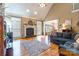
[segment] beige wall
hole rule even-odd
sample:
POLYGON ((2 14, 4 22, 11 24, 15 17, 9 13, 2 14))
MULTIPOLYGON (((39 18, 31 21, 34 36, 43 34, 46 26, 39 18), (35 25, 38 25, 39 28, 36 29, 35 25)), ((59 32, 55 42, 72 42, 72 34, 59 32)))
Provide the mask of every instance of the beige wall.
POLYGON ((79 32, 79 26, 78 28, 77 23, 79 20, 79 12, 75 12, 77 13, 73 13, 72 20, 72 27, 74 31, 79 32))
POLYGON ((56 3, 58 4, 54 4, 52 7, 50 11, 45 19, 46 20, 51 20, 56 19, 56 18, 60 20, 60 24, 64 23, 65 18, 66 19, 68 19, 72 20, 72 27, 75 32, 79 32, 79 27, 77 26, 76 25, 76 24, 79 19, 79 12, 75 13, 72 13, 72 4, 71 3, 67 4, 69 3, 56 3))

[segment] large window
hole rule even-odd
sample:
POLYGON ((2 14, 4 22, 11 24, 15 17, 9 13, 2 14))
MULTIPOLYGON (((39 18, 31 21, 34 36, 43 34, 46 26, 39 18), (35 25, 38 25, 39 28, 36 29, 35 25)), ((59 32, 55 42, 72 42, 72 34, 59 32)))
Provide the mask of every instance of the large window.
POLYGON ((21 37, 21 20, 22 19, 13 17, 11 18, 12 20, 12 27, 13 37, 17 37, 15 38, 21 37))
POLYGON ((42 35, 42 22, 41 21, 37 21, 37 35, 42 35))
POLYGON ((52 33, 51 32, 55 30, 58 31, 58 19, 55 20, 47 21, 44 22, 44 34, 48 35, 52 33))
POLYGON ((7 16, 6 18, 5 16, 6 26, 6 31, 7 33, 12 32, 13 33, 13 37, 17 37, 15 38, 20 37, 21 37, 21 19, 16 17, 7 16))

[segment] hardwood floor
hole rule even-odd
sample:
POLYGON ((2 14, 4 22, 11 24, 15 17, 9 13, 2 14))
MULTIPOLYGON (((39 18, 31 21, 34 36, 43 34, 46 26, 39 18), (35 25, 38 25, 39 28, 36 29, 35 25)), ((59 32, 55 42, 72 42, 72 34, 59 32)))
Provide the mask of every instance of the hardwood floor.
POLYGON ((17 38, 17 40, 32 40, 36 37, 31 37, 29 38, 17 38))
POLYGON ((40 56, 59 56, 59 55, 58 51, 54 49, 53 51, 50 47, 49 49, 41 53, 40 56))
MULTIPOLYGON (((22 40, 33 40, 34 38, 35 37, 31 38, 22 38, 24 39, 21 38, 17 40, 13 43, 13 49, 9 49, 7 55, 9 55, 12 56, 10 55, 17 56, 29 56, 28 51, 22 44, 22 43, 19 42, 22 40), (11 51, 13 51, 13 55, 12 52, 11 51)), ((40 54, 38 55, 41 56, 59 56, 59 53, 58 50, 59 52, 58 47, 59 49, 58 45, 50 43, 51 47, 40 54)))

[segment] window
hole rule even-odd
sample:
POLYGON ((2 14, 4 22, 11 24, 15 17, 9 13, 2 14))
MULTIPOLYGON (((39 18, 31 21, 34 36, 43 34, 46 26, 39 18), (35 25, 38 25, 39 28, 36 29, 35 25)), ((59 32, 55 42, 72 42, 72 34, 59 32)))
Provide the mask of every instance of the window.
POLYGON ((37 21, 37 35, 42 35, 42 22, 41 21, 37 21))
POLYGON ((50 21, 45 21, 44 24, 44 34, 48 35, 52 33, 50 32, 55 30, 58 31, 58 20, 52 20, 50 21))
POLYGON ((79 3, 73 3, 72 7, 73 7, 72 13, 77 12, 79 11, 79 3))
POLYGON ((13 37, 17 37, 15 38, 20 37, 21 37, 21 20, 22 19, 13 17, 11 18, 12 22, 12 27, 13 37))

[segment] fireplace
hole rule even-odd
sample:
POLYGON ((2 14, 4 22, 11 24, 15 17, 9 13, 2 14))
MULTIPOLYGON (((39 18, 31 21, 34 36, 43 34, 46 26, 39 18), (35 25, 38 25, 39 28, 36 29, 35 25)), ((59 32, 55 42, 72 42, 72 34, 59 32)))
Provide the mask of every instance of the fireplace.
POLYGON ((26 37, 33 37, 34 35, 34 28, 26 28, 26 37))

